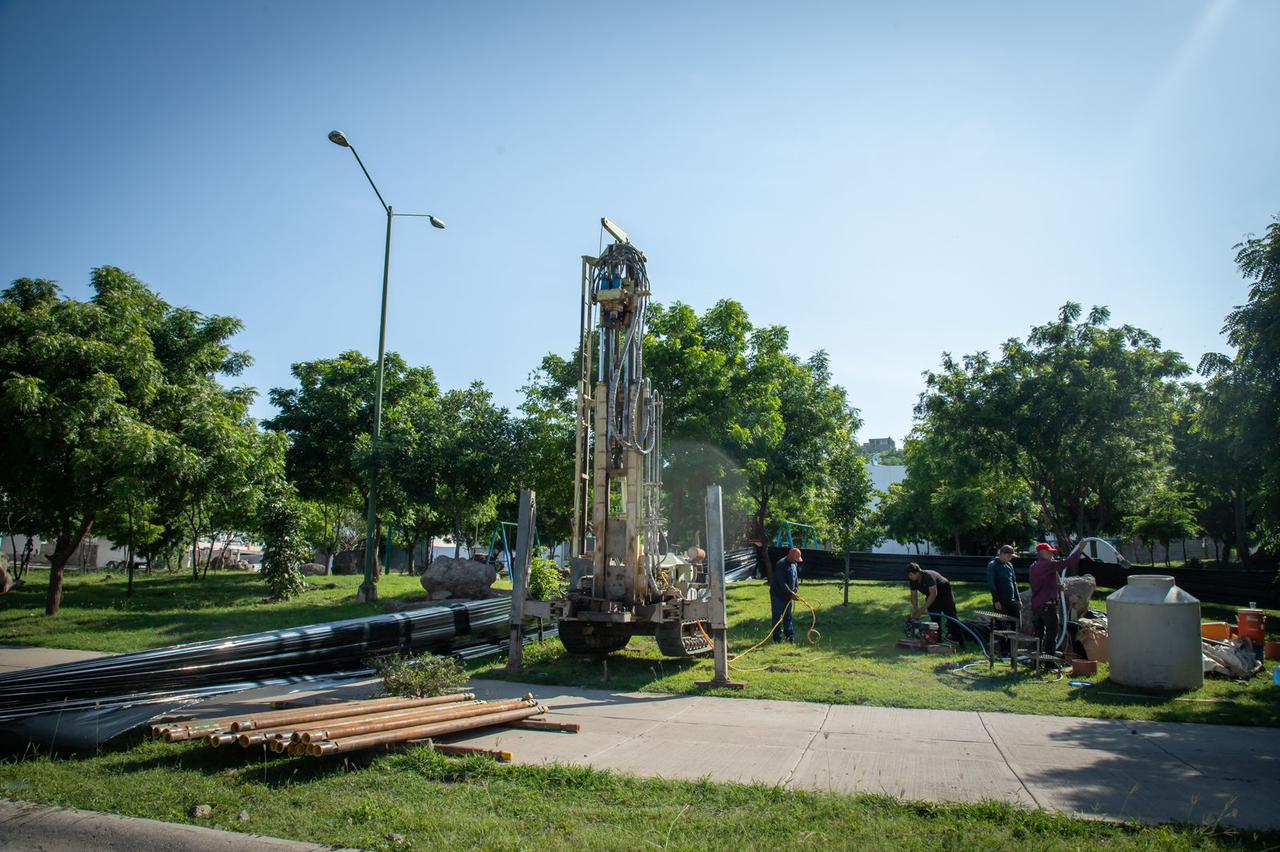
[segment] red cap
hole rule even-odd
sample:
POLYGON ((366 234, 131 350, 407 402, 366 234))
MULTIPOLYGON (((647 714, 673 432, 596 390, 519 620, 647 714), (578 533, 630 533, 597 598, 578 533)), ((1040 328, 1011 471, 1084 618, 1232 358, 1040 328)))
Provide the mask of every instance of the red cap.
POLYGON ((802 555, 800 549, 792 547, 789 551, 787 560, 795 563, 802 563, 803 561, 802 555))
POLYGON ((1057 548, 1047 543, 1040 543, 1035 546, 1038 553, 1043 553, 1045 552, 1054 553, 1058 552, 1057 548))

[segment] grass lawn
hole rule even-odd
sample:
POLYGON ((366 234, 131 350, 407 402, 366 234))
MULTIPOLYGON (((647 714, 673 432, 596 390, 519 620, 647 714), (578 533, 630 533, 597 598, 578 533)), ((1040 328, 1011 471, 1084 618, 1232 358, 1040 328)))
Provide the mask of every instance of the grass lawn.
MULTIPOLYGON (((120 574, 66 572, 61 612, 53 619, 44 615, 48 570, 32 569, 24 587, 0 598, 0 644, 28 645, 121 653, 266 630, 379 614, 384 611, 379 604, 356 603, 353 598, 363 578, 359 575, 307 577, 311 589, 291 602, 265 603, 266 587, 258 575, 235 571, 214 572, 202 580, 193 580, 189 574, 136 576, 134 596, 125 595, 126 579, 120 574)), ((384 575, 379 583, 381 597, 406 599, 427 597, 416 576, 384 575)))
MULTIPOLYGON (((953 657, 917 654, 894 649, 906 611, 905 584, 854 582, 848 607, 841 606, 842 590, 838 582, 804 584, 801 592, 818 606, 818 629, 824 634, 818 645, 763 646, 733 671, 748 688, 727 695, 854 704, 1280 726, 1280 691, 1268 676, 1242 684, 1210 680, 1202 690, 1187 694, 1145 694, 1109 682, 1103 665, 1093 688, 1072 688, 1067 677, 1012 675, 1002 666, 989 678, 985 664, 962 670, 958 666, 981 657, 977 651, 953 657)), ((380 605, 353 603, 360 576, 310 577, 312 589, 291 602, 267 604, 257 575, 223 572, 198 582, 181 575, 139 578, 133 599, 124 596, 124 579, 100 574, 68 574, 62 613, 53 619, 43 616, 44 575, 34 571, 27 586, 0 599, 0 644, 24 644, 118 652, 378 613, 380 605)), ((660 656, 652 639, 635 638, 625 652, 610 657, 607 683, 599 661, 567 657, 556 640, 528 647, 523 679, 538 682, 639 691, 696 692, 695 681, 710 679, 711 661, 673 661, 660 656)), ((729 591, 730 648, 741 652, 762 637, 770 625, 768 595, 763 583, 735 584, 729 591)), ((379 585, 383 598, 425 598, 416 578, 397 574, 384 577, 379 585)), ((985 587, 956 583, 955 592, 961 613, 989 606, 985 587)), ((494 658, 472 664, 474 676, 503 678, 504 659, 494 658)), ((1205 604, 1204 617, 1230 621, 1234 613, 1227 608, 1205 604)), ((797 614, 797 636, 802 636, 810 621, 803 607, 797 614)), ((1272 612, 1271 628, 1280 627, 1280 614, 1272 612)), ((1104 595, 1098 594, 1094 605, 1104 606, 1104 595)))
MULTIPOLYGON (((836 581, 802 584, 801 594, 817 606, 821 641, 812 646, 800 641, 811 621, 807 609, 796 608, 796 646, 765 644, 730 671, 748 687, 720 695, 904 707, 1280 726, 1280 692, 1269 675, 1241 684, 1212 679, 1200 690, 1186 694, 1146 693, 1110 683, 1103 663, 1091 689, 1070 687, 1071 677, 1013 675, 1001 664, 990 677, 985 663, 962 670, 959 665, 982 658, 971 642, 966 654, 939 656, 895 649, 908 610, 905 583, 852 582, 849 607, 842 606, 842 585, 836 581)), ((526 671, 519 679, 610 689, 683 693, 700 692, 694 683, 712 677, 710 660, 682 661, 662 658, 651 638, 633 638, 626 651, 609 657, 607 683, 600 661, 567 656, 556 641, 526 649, 526 671)), ((764 636, 771 624, 769 598, 763 582, 747 582, 731 586, 728 597, 730 650, 743 652, 764 636)), ((961 615, 991 606, 985 586, 955 583, 953 587, 961 615)), ((480 663, 476 676, 506 678, 502 660, 480 663)), ((1233 609, 1207 604, 1202 609, 1205 619, 1234 620, 1233 609)), ((1105 609, 1105 595, 1097 594, 1094 605, 1105 609)), ((1280 615, 1271 612, 1272 627, 1280 625, 1280 615)))
POLYGON ((34 758, 0 763, 0 795, 16 799, 190 823, 190 809, 199 803, 213 806, 213 818, 199 822, 235 830, 363 849, 481 848, 486 849, 802 848, 1078 850, 1102 845, 1116 850, 1168 849, 1276 848, 1277 835, 1242 835, 1185 827, 1143 827, 1079 820, 999 804, 951 805, 902 803, 889 798, 788 791, 768 787, 643 779, 563 766, 531 767, 500 765, 486 758, 446 759, 422 749, 351 760, 263 757, 242 751, 143 742, 82 758, 34 758), (248 821, 237 820, 239 811, 248 811, 248 821))

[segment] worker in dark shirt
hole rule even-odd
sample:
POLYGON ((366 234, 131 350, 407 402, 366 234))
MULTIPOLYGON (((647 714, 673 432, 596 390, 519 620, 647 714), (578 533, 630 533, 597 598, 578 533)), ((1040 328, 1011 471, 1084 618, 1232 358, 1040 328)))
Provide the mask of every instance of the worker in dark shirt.
POLYGON ((1062 587, 1060 577, 1064 571, 1075 569, 1084 551, 1079 547, 1065 559, 1059 560, 1052 557, 1059 551, 1047 542, 1036 545, 1037 559, 1030 569, 1031 600, 1030 604, 1034 634, 1041 639, 1042 653, 1054 654, 1058 652, 1057 641, 1060 629, 1059 594, 1062 587))
POLYGON ((962 648, 964 644, 964 635, 958 624, 958 615, 949 580, 936 571, 922 568, 913 562, 908 564, 907 575, 911 592, 912 618, 917 619, 927 613, 940 613, 950 617, 945 619, 948 637, 962 648), (925 597, 922 604, 917 597, 921 592, 925 597))
POLYGON ((792 615, 793 604, 798 590, 798 574, 799 566, 803 561, 801 551, 794 547, 789 550, 788 555, 775 564, 770 582, 770 593, 772 612, 772 638, 774 643, 780 643, 784 639, 789 643, 794 641, 794 631, 792 615))
POLYGON ((987 581, 992 597, 994 611, 1013 619, 1016 626, 1020 615, 1020 600, 1012 563, 1016 551, 1010 544, 1001 546, 996 557, 989 562, 986 571, 987 581))

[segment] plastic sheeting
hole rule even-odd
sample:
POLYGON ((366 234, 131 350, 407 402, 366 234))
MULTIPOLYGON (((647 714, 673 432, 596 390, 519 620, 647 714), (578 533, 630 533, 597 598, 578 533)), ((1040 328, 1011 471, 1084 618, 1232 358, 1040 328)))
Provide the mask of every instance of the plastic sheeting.
POLYGON ((0 674, 0 725, 8 735, 69 748, 91 747, 150 719, 207 698, 261 687, 333 681, 336 675, 348 677, 370 674, 365 664, 372 657, 395 652, 451 653, 466 660, 505 650, 510 613, 509 597, 480 601, 450 602, 408 611, 257 633, 0 674))

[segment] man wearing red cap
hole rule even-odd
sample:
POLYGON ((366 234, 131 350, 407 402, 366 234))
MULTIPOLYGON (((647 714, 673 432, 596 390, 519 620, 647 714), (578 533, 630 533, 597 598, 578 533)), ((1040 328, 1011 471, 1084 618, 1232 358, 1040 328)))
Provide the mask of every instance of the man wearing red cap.
POLYGON ((1059 619, 1059 593, 1062 589, 1060 575, 1063 570, 1075 570, 1083 552, 1080 548, 1063 560, 1053 559, 1058 550, 1047 542, 1036 545, 1037 559, 1030 568, 1031 604, 1033 631, 1040 638, 1042 653, 1058 653, 1057 640, 1060 628, 1059 619))
POLYGON ((793 546, 786 556, 775 564, 770 582, 770 591, 773 629, 772 634, 773 642, 782 643, 784 635, 787 642, 794 642, 794 632, 792 614, 792 603, 795 599, 798 589, 798 574, 799 566, 803 561, 801 551, 793 546))

